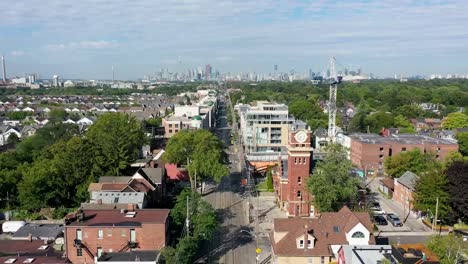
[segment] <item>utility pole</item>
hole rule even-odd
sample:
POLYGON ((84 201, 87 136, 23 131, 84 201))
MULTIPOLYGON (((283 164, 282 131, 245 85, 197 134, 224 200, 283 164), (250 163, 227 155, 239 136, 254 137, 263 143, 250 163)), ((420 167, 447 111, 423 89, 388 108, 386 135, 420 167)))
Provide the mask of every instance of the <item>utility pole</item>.
POLYGON ((439 197, 437 197, 436 200, 436 209, 435 214, 434 223, 435 229, 433 226, 433 231, 437 229, 437 223, 438 213, 439 201, 439 197))
POLYGON ((186 217, 186 236, 189 236, 190 232, 189 228, 190 228, 189 211, 189 196, 187 196, 186 203, 187 214, 186 217))

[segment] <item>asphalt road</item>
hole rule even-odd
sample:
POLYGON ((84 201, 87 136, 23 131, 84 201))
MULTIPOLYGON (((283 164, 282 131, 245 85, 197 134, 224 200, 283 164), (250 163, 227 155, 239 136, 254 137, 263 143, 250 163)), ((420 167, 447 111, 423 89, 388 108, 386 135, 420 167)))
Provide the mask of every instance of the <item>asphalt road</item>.
POLYGON ((218 118, 219 122, 216 132, 219 138, 226 142, 228 148, 229 158, 231 162, 230 167, 230 174, 222 179, 220 184, 216 186, 211 186, 211 193, 209 185, 207 189, 208 194, 203 197, 211 203, 218 213, 219 221, 221 226, 213 240, 207 245, 210 249, 208 253, 198 260, 197 263, 221 263, 225 264, 250 263, 255 263, 255 238, 247 232, 241 232, 241 230, 252 231, 248 226, 248 220, 246 204, 244 199, 241 195, 241 175, 243 160, 243 156, 239 151, 242 149, 238 146, 230 146, 230 137, 231 129, 227 123, 225 104, 221 103, 221 114, 218 118))

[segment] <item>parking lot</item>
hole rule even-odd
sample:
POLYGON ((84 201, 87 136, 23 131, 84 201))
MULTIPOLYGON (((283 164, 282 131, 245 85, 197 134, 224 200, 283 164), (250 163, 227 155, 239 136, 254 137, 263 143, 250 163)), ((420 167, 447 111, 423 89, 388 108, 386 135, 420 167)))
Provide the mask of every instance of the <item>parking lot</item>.
POLYGON ((374 180, 369 180, 368 188, 370 189, 375 200, 379 202, 381 208, 386 214, 391 213, 397 215, 404 225, 400 227, 393 226, 389 221, 388 225, 377 225, 379 231, 384 232, 417 232, 430 231, 430 228, 429 228, 423 224, 421 219, 417 217, 414 213, 410 213, 405 222, 404 219, 405 210, 403 206, 388 198, 382 195, 378 190, 379 186, 379 178, 375 178, 374 180))

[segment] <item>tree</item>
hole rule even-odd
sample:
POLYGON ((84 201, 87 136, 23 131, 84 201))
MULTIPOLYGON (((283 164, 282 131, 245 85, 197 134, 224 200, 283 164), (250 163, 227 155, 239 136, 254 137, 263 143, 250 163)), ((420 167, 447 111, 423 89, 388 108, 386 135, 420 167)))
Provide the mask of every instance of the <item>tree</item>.
POLYGON ((305 121, 311 128, 313 130, 319 127, 327 127, 327 115, 323 111, 318 104, 316 100, 312 99, 307 100, 305 99, 298 99, 293 101, 289 105, 289 111, 292 115, 298 119, 305 121))
POLYGON ((409 119, 412 118, 419 118, 424 116, 424 111, 420 106, 416 105, 404 105, 395 109, 394 113, 400 116, 402 116, 409 119))
POLYGON ((161 118, 148 118, 150 119, 146 119, 145 122, 146 125, 152 127, 160 127, 162 122, 161 118))
POLYGON ((205 130, 198 130, 192 131, 182 130, 174 135, 169 141, 166 147, 164 156, 163 157, 166 162, 177 164, 182 164, 186 165, 189 173, 189 177, 191 184, 192 191, 196 191, 196 181, 210 177, 218 181, 224 176, 228 175, 229 171, 227 167, 223 162, 224 155, 222 142, 214 135, 210 132, 205 130))
POLYGON ((411 122, 409 122, 406 118, 401 115, 399 115, 394 118, 394 126, 398 128, 399 128, 400 132, 403 133, 414 133, 416 132, 411 122))
POLYGON ((94 159, 94 174, 120 175, 123 170, 127 168, 129 164, 135 160, 138 156, 141 148, 146 141, 140 122, 127 114, 119 113, 107 113, 100 116, 94 124, 89 129, 84 136, 92 143, 92 151, 94 159))
POLYGON ((10 144, 17 144, 19 142, 19 138, 17 134, 16 133, 12 133, 8 136, 7 143, 10 144))
POLYGON ((10 112, 8 115, 9 119, 12 120, 22 120, 26 118, 27 116, 31 116, 35 113, 32 112, 24 111, 18 111, 14 112, 10 112))
POLYGON ((392 157, 387 157, 384 162, 385 172, 389 175, 394 178, 400 177, 405 171, 410 171, 416 174, 423 172, 425 172, 432 163, 436 162, 435 156, 430 153, 422 153, 418 148, 408 151, 402 152, 392 157))
POLYGON ((468 132, 460 132, 456 134, 456 138, 458 142, 459 148, 459 152, 464 156, 468 156, 468 132))
POLYGON ((448 191, 451 197, 451 205, 454 212, 454 217, 461 219, 465 222, 468 222, 468 192, 465 190, 468 190, 468 161, 456 161, 449 165, 447 169, 448 187, 448 191))
POLYGON ((314 200, 315 205, 321 212, 333 211, 337 211, 347 204, 354 204, 357 200, 359 181, 357 178, 351 176, 350 173, 352 166, 351 162, 347 158, 347 154, 345 150, 341 145, 331 144, 326 148, 327 154, 326 158, 318 163, 307 182, 308 191, 315 197, 314 200))
POLYGON ((447 177, 441 165, 436 163, 425 172, 419 174, 419 177, 416 183, 414 197, 414 208, 423 212, 431 211, 434 215, 436 211, 437 197, 439 202, 438 213, 438 219, 445 220, 451 210, 450 205, 450 198, 447 185, 448 181, 447 177))
POLYGON ((458 263, 456 261, 459 253, 468 254, 468 244, 460 237, 458 237, 453 234, 449 234, 446 236, 433 236, 427 243, 428 248, 437 255, 441 264, 447 264, 458 263))
POLYGON ((374 133, 378 133, 382 128, 386 128, 393 127, 394 123, 394 118, 392 114, 386 112, 381 111, 368 115, 365 119, 365 123, 368 127, 369 125, 369 130, 374 133))
POLYGON ((445 130, 446 129, 465 128, 468 127, 468 115, 465 114, 460 112, 455 112, 447 115, 442 121, 442 126, 445 130))
POLYGON ((55 108, 50 111, 48 115, 51 122, 60 122, 64 120, 68 115, 68 113, 63 109, 59 108, 55 108))

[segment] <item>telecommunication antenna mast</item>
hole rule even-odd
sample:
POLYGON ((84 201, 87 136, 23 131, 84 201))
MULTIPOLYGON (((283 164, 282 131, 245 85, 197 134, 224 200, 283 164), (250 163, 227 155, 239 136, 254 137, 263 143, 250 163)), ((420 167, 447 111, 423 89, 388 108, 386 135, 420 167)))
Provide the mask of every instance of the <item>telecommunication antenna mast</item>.
POLYGON ((328 129, 328 138, 330 142, 335 142, 336 138, 336 115, 337 109, 336 104, 337 92, 338 84, 341 82, 342 78, 341 76, 337 76, 335 67, 336 59, 335 57, 330 57, 329 73, 330 72, 329 78, 330 82, 329 95, 328 112, 329 116, 328 129))

